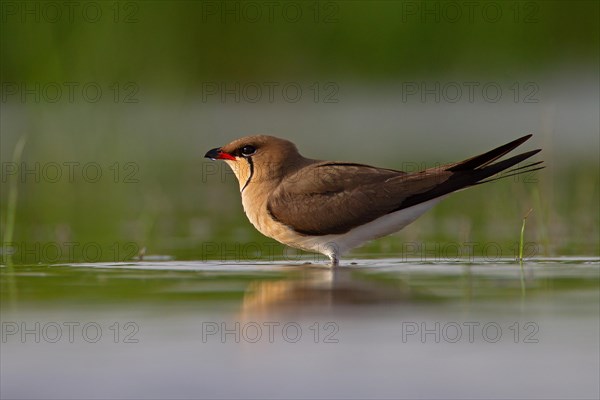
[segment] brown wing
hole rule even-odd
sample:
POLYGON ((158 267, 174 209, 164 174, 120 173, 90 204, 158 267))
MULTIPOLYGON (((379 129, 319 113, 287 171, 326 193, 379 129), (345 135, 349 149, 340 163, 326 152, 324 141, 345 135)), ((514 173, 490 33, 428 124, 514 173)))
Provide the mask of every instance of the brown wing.
MULTIPOLYGON (((488 152, 464 161, 410 174, 399 171, 384 169, 358 164, 323 162, 307 166, 294 175, 285 179, 268 199, 267 207, 274 219, 293 228, 297 233, 313 235, 340 234, 385 215, 444 195, 469 186, 484 182, 484 180, 501 172, 536 154, 539 150, 530 151, 493 164, 492 162, 527 140, 531 136, 526 136, 488 152)), ((540 168, 535 164, 514 169, 514 174, 529 172, 540 168)))
POLYGON ((345 233, 354 227, 374 220, 396 209, 402 201, 408 197, 431 189, 445 178, 440 174, 407 174, 403 172, 356 164, 326 162, 309 166, 290 179, 284 180, 270 197, 267 205, 270 213, 276 220, 289 226, 299 233, 311 235, 320 235, 345 233))

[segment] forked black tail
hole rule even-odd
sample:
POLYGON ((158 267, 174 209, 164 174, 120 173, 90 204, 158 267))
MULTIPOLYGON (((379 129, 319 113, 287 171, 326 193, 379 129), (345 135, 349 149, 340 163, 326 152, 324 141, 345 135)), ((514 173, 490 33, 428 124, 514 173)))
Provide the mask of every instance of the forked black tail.
POLYGON ((531 172, 545 168, 542 161, 534 162, 511 169, 508 169, 526 160, 541 151, 541 149, 532 150, 495 163, 494 162, 528 140, 533 135, 529 134, 485 153, 456 163, 449 164, 422 172, 424 177, 430 174, 435 180, 445 176, 443 182, 426 191, 407 197, 396 210, 402 209, 472 186, 508 177, 531 172), (506 172, 498 176, 502 171, 506 172))

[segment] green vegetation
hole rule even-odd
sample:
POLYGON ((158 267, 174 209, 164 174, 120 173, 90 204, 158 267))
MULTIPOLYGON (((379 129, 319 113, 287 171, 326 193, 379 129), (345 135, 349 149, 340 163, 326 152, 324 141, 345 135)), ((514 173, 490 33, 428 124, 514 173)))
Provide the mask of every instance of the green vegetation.
POLYGON ((484 1, 470 2, 372 1, 270 2, 276 4, 271 13, 265 2, 253 2, 261 6, 256 10, 243 1, 153 1, 149 2, 100 2, 100 16, 80 5, 69 18, 68 10, 63 9, 61 18, 38 4, 38 12, 22 16, 23 6, 5 13, 1 26, 2 42, 2 78, 5 82, 24 81, 31 82, 96 80, 101 82, 136 81, 143 87, 158 86, 172 94, 183 95, 200 87, 205 80, 232 79, 244 81, 310 78, 324 76, 339 79, 395 80, 400 76, 440 75, 460 71, 470 75, 493 72, 503 73, 517 69, 551 70, 565 61, 577 64, 596 61, 599 44, 598 18, 599 6, 595 1, 518 1, 502 2, 484 1))
MULTIPOLYGON (((8 197, 6 213, 6 221, 4 235, 4 242, 8 243, 12 243, 14 231, 16 210, 18 198, 18 177, 15 176, 11 178, 8 190, 8 197)), ((22 154, 26 141, 26 137, 24 136, 19 139, 14 150, 12 160, 13 164, 18 165, 20 164, 22 154)), ((6 262, 9 266, 12 265, 12 259, 9 253, 6 258, 6 262)))

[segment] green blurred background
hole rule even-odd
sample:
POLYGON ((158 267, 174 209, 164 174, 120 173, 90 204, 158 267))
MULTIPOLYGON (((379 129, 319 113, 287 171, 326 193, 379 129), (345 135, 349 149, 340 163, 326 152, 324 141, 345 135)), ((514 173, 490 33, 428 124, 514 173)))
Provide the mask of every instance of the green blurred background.
POLYGON ((514 257, 523 215, 533 207, 526 233, 530 255, 599 255, 599 6, 597 1, 474 1, 220 2, 214 1, 82 2, 69 6, 62 3, 4 1, 1 19, 1 180, 3 263, 10 252, 15 263, 129 260, 145 247, 146 254, 186 259, 297 259, 299 255, 258 234, 245 218, 234 178, 224 165, 201 158, 207 150, 249 133, 268 133, 294 140, 305 155, 316 158, 348 160, 410 171, 471 156, 529 132, 535 133, 527 148, 542 147, 548 168, 534 175, 507 180, 454 195, 405 230, 354 251, 358 255, 422 257, 422 251, 452 259, 472 255, 514 257), (18 192, 13 238, 6 245, 7 205, 12 181, 18 192), (20 162, 15 164, 12 155, 20 138, 27 138, 20 162))

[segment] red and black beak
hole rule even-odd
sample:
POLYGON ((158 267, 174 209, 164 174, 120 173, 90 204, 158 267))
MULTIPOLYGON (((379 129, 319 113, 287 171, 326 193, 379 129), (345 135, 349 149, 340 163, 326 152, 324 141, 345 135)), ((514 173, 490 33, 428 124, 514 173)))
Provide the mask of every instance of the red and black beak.
POLYGON ((204 157, 213 160, 221 159, 230 160, 236 160, 236 158, 232 155, 228 153, 221 150, 221 148, 215 148, 210 150, 206 153, 204 157))

